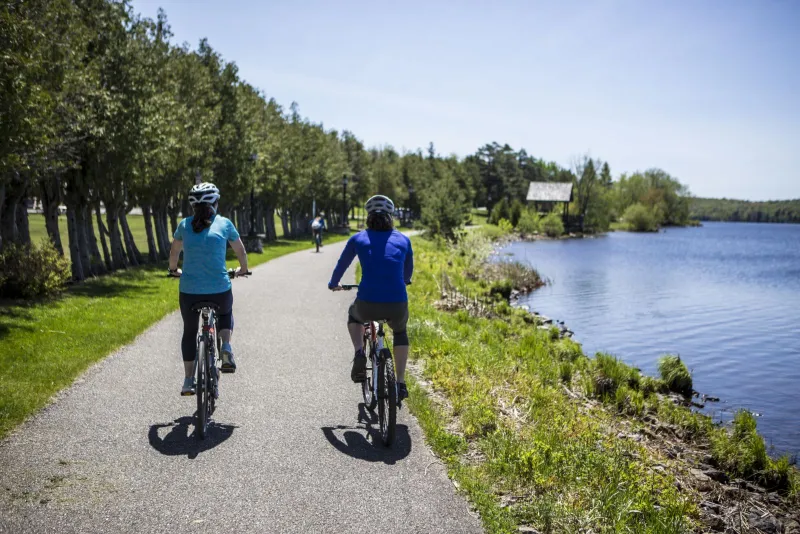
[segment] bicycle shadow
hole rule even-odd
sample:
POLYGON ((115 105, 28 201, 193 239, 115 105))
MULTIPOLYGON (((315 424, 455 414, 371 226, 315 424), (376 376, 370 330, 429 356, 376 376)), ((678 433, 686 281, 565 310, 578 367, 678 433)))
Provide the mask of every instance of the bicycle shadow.
POLYGON ((358 423, 364 424, 355 426, 339 425, 321 428, 325 437, 332 446, 341 452, 357 459, 372 462, 381 462, 391 465, 408 456, 411 452, 412 444, 407 425, 397 424, 395 428, 395 438, 392 447, 385 447, 382 441, 377 413, 373 415, 368 411, 363 403, 359 403, 358 423), (346 430, 339 435, 334 431, 346 430), (366 436, 363 434, 366 429, 366 436))
POLYGON ((195 416, 183 416, 169 423, 159 423, 151 425, 148 434, 148 439, 151 446, 163 455, 176 456, 186 455, 189 459, 195 459, 199 454, 215 447, 230 438, 236 426, 223 424, 210 421, 205 439, 197 439, 195 425, 195 416), (166 428, 170 428, 169 432, 161 438, 159 431, 166 428))

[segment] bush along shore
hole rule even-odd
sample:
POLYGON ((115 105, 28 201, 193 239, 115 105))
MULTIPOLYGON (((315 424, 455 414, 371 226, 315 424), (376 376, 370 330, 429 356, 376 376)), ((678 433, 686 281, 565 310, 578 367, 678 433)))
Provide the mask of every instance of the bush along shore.
POLYGON ((416 274, 410 297, 413 352, 410 407, 424 429, 428 443, 448 469, 454 485, 467 495, 489 532, 652 532, 751 532, 800 533, 800 475, 788 458, 770 459, 751 413, 740 411, 729 428, 719 426, 686 405, 691 393, 691 375, 677 356, 660 360, 660 378, 649 377, 609 355, 586 356, 577 342, 525 310, 510 306, 508 299, 514 291, 531 291, 545 282, 534 272, 514 263, 501 266, 487 261, 495 245, 484 229, 464 233, 457 244, 415 238, 416 274))

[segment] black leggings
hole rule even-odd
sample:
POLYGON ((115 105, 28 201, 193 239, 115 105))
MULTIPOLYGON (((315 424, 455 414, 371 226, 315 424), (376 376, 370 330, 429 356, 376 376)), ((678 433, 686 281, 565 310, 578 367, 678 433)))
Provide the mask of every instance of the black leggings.
POLYGON ((209 301, 219 305, 219 311, 217 315, 217 330, 233 329, 233 317, 232 313, 233 297, 232 290, 221 293, 213 294, 189 294, 181 292, 179 296, 180 309, 184 324, 184 328, 181 346, 183 361, 195 361, 199 318, 199 312, 192 311, 192 306, 196 303, 202 301, 209 301))

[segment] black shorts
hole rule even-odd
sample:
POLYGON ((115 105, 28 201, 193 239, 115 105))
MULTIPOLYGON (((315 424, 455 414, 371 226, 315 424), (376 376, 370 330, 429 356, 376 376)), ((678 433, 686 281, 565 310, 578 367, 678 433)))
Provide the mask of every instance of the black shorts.
POLYGON ((349 310, 349 322, 364 323, 371 321, 386 320, 390 328, 395 332, 405 332, 407 323, 409 317, 408 308, 408 302, 397 302, 389 303, 364 301, 356 298, 349 310))

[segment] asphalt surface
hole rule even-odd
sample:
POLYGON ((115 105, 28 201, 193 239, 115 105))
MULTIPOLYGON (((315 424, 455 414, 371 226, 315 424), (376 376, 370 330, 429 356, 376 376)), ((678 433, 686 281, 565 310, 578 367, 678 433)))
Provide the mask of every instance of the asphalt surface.
MULTIPOLYGON (((196 398, 178 396, 183 377, 179 346, 182 327, 179 313, 171 314, 125 347, 92 368, 58 399, 0 443, 0 533, 288 533, 293 532, 482 533, 481 523, 450 482, 443 467, 425 445, 421 429, 405 407, 398 415, 397 439, 392 450, 381 446, 376 420, 364 410, 359 387, 348 380, 352 349, 345 327, 347 307, 354 293, 331 293, 325 286, 344 243, 325 246, 320 254, 304 251, 273 260, 255 269, 255 277, 234 280, 234 348, 239 368, 236 374, 222 376, 220 397, 208 439, 199 442, 192 433, 196 398)), ((352 267, 344 281, 354 279, 352 267)))

